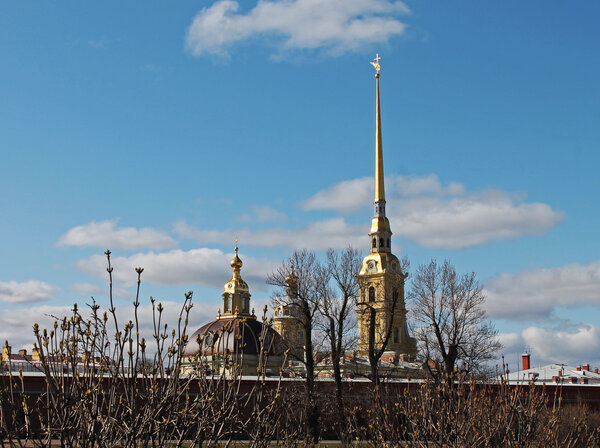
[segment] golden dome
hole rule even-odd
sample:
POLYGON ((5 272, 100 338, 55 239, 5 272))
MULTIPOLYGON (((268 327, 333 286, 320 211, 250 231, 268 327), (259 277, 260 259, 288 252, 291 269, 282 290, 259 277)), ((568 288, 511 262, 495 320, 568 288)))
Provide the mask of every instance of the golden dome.
POLYGON ((236 269, 236 267, 239 271, 243 265, 243 263, 241 259, 239 258, 238 253, 238 248, 236 244, 235 251, 235 255, 233 259, 231 260, 230 264, 232 268, 236 269))
MULTIPOLYGON (((247 355, 259 355, 262 351, 269 356, 283 356, 283 342, 280 335, 272 328, 255 319, 233 316, 226 316, 201 326, 191 337, 185 348, 184 356, 207 355, 220 355, 227 354, 236 356, 247 355)), ((245 362, 253 362, 249 360, 245 362)))
POLYGON ((286 283, 288 287, 290 287, 298 284, 299 280, 298 276, 294 273, 293 264, 293 260, 292 258, 290 267, 291 267, 290 273, 286 278, 286 283))

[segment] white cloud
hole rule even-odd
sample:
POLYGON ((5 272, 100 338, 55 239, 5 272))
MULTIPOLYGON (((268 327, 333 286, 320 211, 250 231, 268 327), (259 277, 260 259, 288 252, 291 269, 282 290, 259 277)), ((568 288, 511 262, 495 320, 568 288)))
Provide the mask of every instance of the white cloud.
POLYGON ((237 237, 245 245, 271 248, 275 247, 304 248, 314 250, 320 250, 328 248, 344 248, 349 245, 358 246, 362 243, 366 244, 366 230, 364 226, 349 226, 343 218, 339 217, 311 223, 302 228, 293 230, 277 228, 254 231, 248 230, 203 230, 191 227, 183 222, 176 223, 173 231, 182 237, 195 239, 198 243, 219 243, 223 241, 230 241, 237 237))
MULTIPOLYGON (((108 284, 103 286, 87 283, 74 283, 69 286, 69 292, 78 300, 83 300, 86 302, 92 297, 97 299, 101 297, 106 298, 109 294, 108 284)), ((113 292, 115 296, 124 299, 132 298, 134 295, 134 291, 124 288, 113 288, 113 292)))
POLYGON ((108 220, 99 222, 93 221, 85 225, 74 227, 61 236, 56 245, 61 246, 94 247, 117 249, 130 249, 134 250, 143 249, 164 249, 176 246, 176 242, 168 235, 162 231, 151 228, 145 228, 137 229, 132 227, 118 228, 114 220, 108 220))
POLYGON ((392 189, 394 196, 402 197, 423 195, 428 194, 432 194, 440 196, 445 195, 460 195, 465 193, 465 188, 463 184, 456 182, 450 182, 447 186, 443 186, 437 175, 432 174, 421 176, 392 176, 390 180, 392 189))
POLYGON ((526 235, 539 235, 556 226, 563 220, 563 214, 542 203, 523 203, 510 197, 507 193, 497 191, 457 197, 445 200, 438 197, 416 198, 392 204, 390 218, 393 229, 397 235, 414 240, 425 247, 452 249, 481 245, 495 240, 520 237, 526 235))
POLYGON ((58 290, 59 289, 45 282, 30 280, 32 281, 20 282, 11 281, 9 282, 0 282, 0 302, 13 303, 31 303, 50 300, 52 298, 57 294, 58 290))
POLYGON ((585 363, 600 364, 599 350, 600 346, 600 327, 590 324, 580 324, 566 328, 545 328, 534 326, 530 326, 524 329, 519 333, 511 333, 499 334, 500 339, 504 346, 505 359, 511 366, 511 370, 515 370, 517 362, 521 363, 520 356, 526 349, 531 353, 531 366, 539 366, 554 363, 575 366, 585 363))
POLYGON ((391 37, 403 34, 406 27, 397 17, 410 12, 407 6, 400 1, 384 0, 289 0, 283 1, 261 0, 250 10, 240 12, 240 2, 233 0, 220 0, 201 10, 194 19, 187 32, 186 39, 186 49, 194 55, 212 54, 227 55, 229 47, 238 42, 260 37, 268 39, 271 44, 277 46, 280 51, 325 49, 329 54, 339 54, 361 48, 369 44, 387 42, 391 37))
MULTIPOLYGON (((114 268, 113 277, 121 283, 120 287, 130 287, 137 281, 136 267, 143 267, 142 282, 152 284, 174 286, 198 285, 221 288, 231 275, 229 264, 234 254, 227 254, 217 249, 200 248, 187 251, 176 250, 160 253, 151 252, 134 254, 126 257, 111 257, 111 263, 114 268)), ((240 256, 243 261, 242 275, 254 290, 264 290, 266 275, 276 267, 275 263, 244 256, 242 252, 240 256)), ((107 264, 105 256, 95 255, 76 262, 76 267, 90 276, 103 279, 107 278, 106 270, 107 264)))
POLYGON ((325 190, 318 192, 301 203, 303 210, 332 210, 344 213, 358 210, 373 202, 374 192, 374 181, 372 177, 361 178, 344 181, 337 183, 325 190))
POLYGON ((95 49, 100 49, 108 47, 109 41, 107 38, 103 37, 99 39, 91 39, 87 42, 89 46, 95 49))
POLYGON ((503 274, 491 280, 486 286, 486 293, 487 297, 486 306, 490 317, 515 320, 547 319, 557 307, 568 307, 591 304, 596 306, 600 305, 600 260, 585 265, 577 264, 571 264, 559 267, 529 271, 515 274, 503 274))
POLYGON ((522 337, 527 347, 531 347, 532 352, 542 358, 555 363, 567 363, 571 365, 587 361, 599 361, 598 351, 600 348, 600 327, 589 324, 579 326, 571 331, 534 327, 528 327, 522 331, 522 337))
POLYGON ((51 315, 58 317, 69 315, 71 306, 54 306, 42 305, 44 306, 30 307, 1 312, 0 315, 0 340, 3 346, 5 340, 11 345, 14 351, 23 348, 27 348, 31 349, 35 340, 33 333, 33 327, 34 323, 39 323, 42 328, 50 328, 54 320, 51 315))
MULTIPOLYGON (((374 196, 374 177, 364 177, 337 183, 325 190, 318 192, 300 204, 304 210, 331 210, 343 213, 356 211, 372 203, 374 196)), ((391 175, 386 177, 386 197, 389 202, 395 202, 411 197, 428 195, 432 196, 461 195, 465 193, 464 184, 453 182, 444 187, 436 174, 431 174, 422 176, 405 176, 391 175)))
POLYGON ((244 214, 238 217, 238 221, 247 223, 254 222, 264 223, 267 222, 279 222, 287 220, 287 215, 272 208, 268 206, 253 206, 249 214, 244 214))
MULTIPOLYGON (((484 244, 495 240, 541 234, 559 224, 563 218, 563 214, 542 203, 527 203, 502 191, 489 191, 481 193, 466 193, 464 185, 454 181, 444 186, 436 175, 419 176, 388 176, 388 214, 394 234, 399 237, 413 240, 424 246, 437 248, 454 249, 484 244)), ((343 248, 352 245, 358 247, 363 244, 368 229, 364 226, 349 225, 343 217, 335 217, 311 223, 302 228, 290 229, 275 228, 256 230, 241 229, 207 230, 193 228, 182 222, 176 223, 172 231, 181 237, 194 239, 200 243, 218 243, 239 237, 242 242, 251 246, 303 248, 318 250, 330 247, 343 248)), ((305 210, 330 210, 343 213, 355 211, 373 202, 373 178, 366 177, 340 182, 308 198, 300 206, 305 210)), ((265 221, 278 219, 277 212, 268 208, 253 211, 253 215, 263 217, 265 221)), ((252 221, 251 215, 243 215, 244 220, 252 221)))
POLYGON ((89 296, 102 295, 106 295, 106 288, 95 285, 88 283, 75 283, 69 286, 69 290, 73 293, 80 296, 89 296))
POLYGON ((524 347, 522 347, 523 343, 520 333, 513 332, 511 333, 499 333, 498 338, 504 349, 510 351, 516 351, 523 350, 524 347))
MULTIPOLYGON (((388 186, 386 196, 388 204, 387 212, 395 235, 413 240, 424 246, 437 248, 454 249, 484 244, 494 240, 519 237, 525 235, 539 235, 559 224, 563 218, 563 214, 552 209, 549 205, 541 203, 526 203, 501 191, 490 191, 479 193, 467 193, 463 184, 452 182, 444 187, 436 175, 425 176, 390 176, 386 178, 388 186)), ((373 194, 373 178, 366 177, 338 183, 323 191, 316 193, 301 204, 305 210, 331 210, 344 213, 357 210, 372 202, 373 194)))

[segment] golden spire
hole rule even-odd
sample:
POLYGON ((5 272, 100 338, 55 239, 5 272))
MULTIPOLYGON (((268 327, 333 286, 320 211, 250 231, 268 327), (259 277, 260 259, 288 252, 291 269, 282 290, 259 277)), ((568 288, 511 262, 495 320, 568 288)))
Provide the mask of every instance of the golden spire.
POLYGON ((369 234, 371 240, 370 244, 372 253, 391 252, 391 231, 385 210, 386 206, 384 184, 383 154, 382 149, 382 139, 381 124, 380 103, 379 80, 381 67, 379 62, 381 58, 378 53, 372 64, 376 71, 376 131, 375 135, 376 139, 375 152, 375 184, 374 215, 371 225, 371 230, 369 234))
POLYGON ((385 201, 384 178, 382 144, 381 120, 380 107, 379 79, 381 66, 379 65, 380 56, 377 54, 372 64, 376 70, 376 147, 375 170, 375 195, 374 202, 385 201))

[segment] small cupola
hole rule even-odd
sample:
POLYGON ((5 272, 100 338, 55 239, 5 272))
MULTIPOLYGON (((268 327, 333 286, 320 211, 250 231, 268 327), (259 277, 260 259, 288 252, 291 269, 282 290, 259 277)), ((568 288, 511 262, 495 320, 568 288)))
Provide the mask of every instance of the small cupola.
POLYGON ((299 279, 297 275, 295 274, 293 264, 293 260, 292 258, 290 268, 290 274, 286 278, 286 292, 289 299, 293 300, 298 294, 298 287, 299 279))
POLYGON ((251 316, 250 309, 250 295, 248 285, 241 277, 241 270, 243 263, 238 254, 238 248, 236 244, 235 250, 235 254, 230 264, 233 271, 231 279, 224 285, 223 302, 223 316, 240 315, 244 315, 251 316))

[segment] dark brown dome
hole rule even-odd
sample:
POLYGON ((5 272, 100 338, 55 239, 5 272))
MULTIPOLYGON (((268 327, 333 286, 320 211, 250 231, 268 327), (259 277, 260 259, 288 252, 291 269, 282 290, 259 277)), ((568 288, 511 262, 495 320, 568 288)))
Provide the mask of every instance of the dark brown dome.
POLYGON ((281 337, 275 330, 252 317, 244 316, 233 316, 229 317, 222 317, 199 328, 190 338, 185 350, 184 356, 195 356, 200 350, 200 341, 202 345, 201 353, 207 355, 216 354, 239 354, 258 355, 262 346, 266 349, 269 356, 277 356, 283 354, 281 337))

